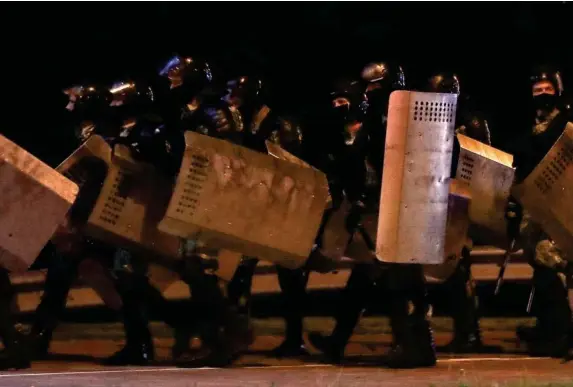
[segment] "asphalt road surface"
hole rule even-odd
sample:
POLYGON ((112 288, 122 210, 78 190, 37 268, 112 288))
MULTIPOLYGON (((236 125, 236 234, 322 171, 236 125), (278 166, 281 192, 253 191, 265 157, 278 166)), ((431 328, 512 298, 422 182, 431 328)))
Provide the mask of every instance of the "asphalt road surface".
MULTIPOLYGON (((370 318, 362 320, 346 350, 347 360, 341 368, 323 364, 317 352, 311 348, 311 355, 304 359, 273 359, 267 352, 281 342, 282 322, 275 320, 256 321, 258 335, 249 352, 240 358, 231 369, 188 369, 175 367, 170 363, 169 352, 173 342, 167 328, 159 324, 152 325, 157 354, 157 363, 150 367, 124 368, 106 368, 98 365, 98 361, 121 347, 123 341, 121 327, 117 324, 64 324, 58 330, 51 348, 53 355, 48 361, 34 362, 32 369, 0 373, 0 386, 21 387, 36 387, 115 386, 119 387, 170 386, 200 387, 205 386, 329 386, 333 387, 372 386, 524 386, 531 387, 540 385, 573 386, 573 363, 564 363, 556 359, 531 358, 525 355, 515 339, 513 328, 517 320, 484 320, 485 343, 497 346, 504 352, 466 356, 440 355, 438 366, 430 369, 404 370, 397 371, 385 369, 381 364, 381 357, 388 348, 390 341, 386 319, 370 318)), ((436 345, 443 345, 450 339, 449 322, 435 319, 436 345)), ((306 329, 329 331, 333 325, 330 319, 306 319, 306 329)))

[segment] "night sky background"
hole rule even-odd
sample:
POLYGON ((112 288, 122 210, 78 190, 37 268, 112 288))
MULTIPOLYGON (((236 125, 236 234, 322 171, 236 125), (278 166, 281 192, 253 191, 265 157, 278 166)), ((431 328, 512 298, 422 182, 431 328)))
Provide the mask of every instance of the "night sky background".
POLYGON ((285 3, 281 2, 225 3, 81 3, 5 3, 1 5, 4 95, 4 123, 0 130, 36 154, 42 155, 49 151, 49 142, 54 132, 64 128, 56 94, 64 87, 84 81, 111 82, 126 76, 151 77, 174 52, 207 57, 219 79, 246 72, 263 74, 271 85, 275 103, 282 109, 307 113, 326 96, 327 86, 333 77, 343 75, 359 76, 360 69, 370 60, 392 60, 403 65, 410 88, 418 87, 435 70, 453 70, 460 76, 463 92, 471 95, 488 117, 495 140, 500 143, 524 127, 519 121, 529 97, 528 74, 535 63, 550 63, 562 68, 567 88, 573 89, 572 4, 563 2, 545 3, 387 3, 379 2, 285 3))

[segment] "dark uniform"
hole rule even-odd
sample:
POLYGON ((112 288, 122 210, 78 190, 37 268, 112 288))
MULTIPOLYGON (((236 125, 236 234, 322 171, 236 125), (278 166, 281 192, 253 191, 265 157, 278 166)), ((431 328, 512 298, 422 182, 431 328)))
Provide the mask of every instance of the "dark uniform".
MULTIPOLYGON (((291 117, 279 115, 263 103, 263 85, 261 80, 255 77, 242 76, 228 82, 228 90, 227 101, 241 113, 242 121, 245 127, 244 140, 244 145, 259 152, 267 153, 264 141, 270 141, 280 145, 283 149, 300 158, 304 159, 302 148, 303 135, 300 125, 291 117)), ((286 337, 284 342, 272 352, 278 357, 287 357, 307 355, 303 339, 303 310, 306 297, 306 286, 308 279, 308 271, 301 269, 290 270, 277 265, 278 280, 284 297, 284 315, 286 322, 286 337)), ((229 285, 228 290, 231 301, 245 312, 248 312, 252 280, 258 260, 254 257, 245 257, 229 285)))
MULTIPOLYGON (((99 256, 112 257, 114 250, 100 243, 82 238, 78 236, 78 240, 74 241, 72 250, 65 252, 58 251, 52 242, 48 243, 30 269, 37 269, 48 268, 42 299, 36 311, 33 325, 30 334, 34 347, 34 356, 41 358, 47 354, 52 335, 67 301, 67 296, 77 273, 78 266, 87 252, 94 253, 99 256)), ((67 108, 72 116, 75 135, 75 143, 70 141, 66 155, 71 154, 81 143, 94 134, 99 134, 111 141, 114 137, 114 128, 118 129, 110 115, 111 94, 103 87, 87 86, 89 87, 76 87, 67 91, 69 99, 67 108)), ((107 171, 106 164, 98 160, 86 159, 81 162, 81 168, 77 168, 74 179, 80 183, 81 188, 77 199, 69 214, 71 224, 80 224, 85 223, 97 198, 107 171)))
MULTIPOLYGON (((376 108, 371 109, 366 96, 363 83, 359 81, 342 80, 335 83, 334 90, 331 94, 332 112, 329 137, 324 139, 324 155, 321 165, 317 166, 327 174, 333 203, 330 212, 339 211, 344 199, 351 205, 345 221, 349 233, 354 234, 360 225, 360 219, 367 210, 377 211, 382 163, 378 164, 379 173, 375 172, 376 158, 371 156, 381 149, 377 144, 372 144, 371 135, 375 131, 364 123, 369 118, 378 124, 378 132, 384 138, 384 130, 379 127, 385 124, 380 117, 368 116, 379 113, 376 108)), ((340 307, 336 311, 336 325, 332 334, 328 337, 310 333, 309 338, 312 344, 323 352, 332 362, 339 362, 343 357, 344 349, 363 310, 369 296, 374 289, 374 275, 376 262, 356 264, 341 295, 340 307)))
MULTIPOLYGON (((462 252, 462 257, 458 263, 454 272, 446 281, 444 285, 450 289, 452 314, 454 325, 454 339, 443 349, 449 352, 462 353, 482 352, 486 349, 481 342, 481 333, 479 327, 478 297, 476 293, 475 284, 471 276, 471 263, 470 258, 471 246, 467 245, 462 252)), ((472 106, 468 97, 460 96, 460 85, 457 76, 451 73, 438 73, 429 78, 427 91, 439 93, 452 93, 458 95, 458 102, 456 114, 456 134, 462 134, 488 145, 491 145, 491 138, 487 120, 472 106)), ((454 146, 452 168, 452 177, 455 177, 459 152, 459 145, 456 141, 454 146)))
MULTIPOLYGON (((222 99, 223 95, 211 86, 212 75, 208 63, 195 58, 176 56, 170 60, 160 74, 170 80, 170 91, 167 95, 164 112, 174 159, 180 164, 185 146, 183 135, 185 131, 192 131, 240 144, 242 140, 243 126, 239 112, 222 99)), ((188 359, 188 365, 224 366, 230 364, 237 354, 237 349, 250 339, 250 333, 246 327, 245 319, 239 317, 219 286, 217 277, 205 272, 206 267, 195 241, 186 241, 185 255, 180 272, 182 279, 189 285, 194 303, 193 311, 203 328, 200 331, 203 349, 188 359)))
MULTIPOLYGON (((570 284, 571 272, 570 263, 565 258, 563 253, 539 225, 532 220, 525 209, 521 209, 516 203, 510 203, 510 215, 514 222, 520 221, 521 241, 524 253, 534 270, 533 279, 534 294, 533 313, 537 320, 536 326, 532 328, 518 328, 518 337, 527 343, 530 354, 537 356, 561 357, 566 355, 571 345, 571 335, 572 329, 571 312, 568 300, 567 289, 564 283, 570 284)), ((563 132, 567 122, 573 122, 571 111, 562 102, 563 87, 560 72, 540 67, 531 78, 532 90, 538 82, 547 81, 553 86, 553 91, 544 91, 533 95, 533 121, 531 129, 515 142, 513 148, 516 179, 518 183, 525 179, 540 162, 563 132)))

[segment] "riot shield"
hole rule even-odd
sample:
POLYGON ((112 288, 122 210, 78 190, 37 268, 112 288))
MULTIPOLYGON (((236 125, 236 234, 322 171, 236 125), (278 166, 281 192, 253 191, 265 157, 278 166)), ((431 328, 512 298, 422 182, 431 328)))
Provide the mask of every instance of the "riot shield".
POLYGON ((35 260, 43 248, 66 218, 67 213, 72 206, 78 193, 78 186, 74 183, 0 134, 0 266, 12 271, 25 271, 35 260))
POLYGON ((399 263, 438 264, 443 263, 448 205, 449 179, 451 166, 457 96, 452 94, 425 93, 405 91, 394 91, 390 97, 388 123, 385 148, 384 166, 377 238, 376 255, 382 262, 399 263))
POLYGON ((165 216, 158 227, 164 232, 185 238, 202 240, 211 245, 267 260, 291 268, 297 268, 304 264, 312 248, 322 217, 328 192, 327 180, 322 172, 285 161, 221 140, 187 131, 185 153, 175 189, 165 216))
POLYGON ((568 122, 563 133, 542 160, 523 182, 512 189, 512 194, 529 213, 532 219, 541 225, 543 229, 557 244, 561 250, 566 253, 567 260, 573 260, 573 124, 568 122))
POLYGON ((78 203, 85 206, 88 214, 85 224, 80 226, 80 231, 87 236, 132 251, 150 253, 165 257, 179 258, 181 242, 178 238, 161 232, 156 228, 164 213, 171 194, 172 182, 150 165, 134 161, 129 155, 128 149, 121 145, 116 145, 114 152, 103 138, 93 135, 65 161, 57 169, 78 180, 81 186, 86 180, 79 177, 83 174, 90 175, 90 171, 84 170, 91 165, 83 162, 88 159, 96 159, 104 163, 106 168, 101 185, 94 195, 94 190, 82 188, 82 197, 84 189, 91 196, 82 200, 90 204, 78 203))
POLYGON ((472 198, 469 184, 455 179, 451 179, 450 184, 448 200, 448 211, 444 250, 445 254, 445 259, 443 263, 439 265, 424 265, 424 271, 426 278, 430 278, 435 280, 444 281, 452 275, 462 256, 462 251, 464 247, 469 245, 468 233, 470 225, 470 220, 469 216, 472 198))
POLYGON ((515 170, 513 166, 513 156, 463 135, 458 134, 457 138, 460 145, 460 154, 456 174, 456 178, 468 183, 471 191, 470 219, 472 223, 470 227, 470 236, 481 241, 504 248, 507 246, 507 227, 505 213, 511 188, 514 180, 515 170))

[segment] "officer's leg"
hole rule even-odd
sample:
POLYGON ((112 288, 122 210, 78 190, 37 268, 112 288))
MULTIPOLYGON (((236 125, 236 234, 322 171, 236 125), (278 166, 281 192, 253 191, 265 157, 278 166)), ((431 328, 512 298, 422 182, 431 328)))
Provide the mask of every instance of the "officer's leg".
POLYGON ((79 258, 75 256, 64 256, 56 253, 51 255, 48 263, 46 262, 48 268, 41 301, 36 310, 34 319, 30 335, 35 357, 44 357, 48 351, 52 337, 53 332, 56 327, 61 314, 65 308, 68 294, 73 282, 76 277, 79 258))
POLYGON ((286 326, 286 334, 285 341, 273 351, 274 355, 278 357, 288 357, 308 355, 303 338, 303 324, 304 310, 306 302, 306 288, 309 272, 303 269, 298 269, 292 270, 277 266, 277 270, 278 278, 284 300, 284 315, 286 326))
POLYGON ((371 272, 374 266, 370 264, 356 264, 353 269, 345 287, 341 293, 339 309, 337 307, 335 318, 336 322, 334 330, 330 336, 324 336, 317 333, 313 333, 309 335, 309 340, 313 346, 320 350, 327 356, 329 360, 336 363, 340 362, 344 354, 344 350, 363 311, 374 287, 371 272))
POLYGON ((533 313, 537 320, 536 325, 533 329, 518 328, 518 335, 520 339, 526 341, 531 355, 536 356, 543 356, 562 357, 567 354, 572 326, 571 317, 571 312, 568 301, 567 290, 557 272, 553 269, 533 262, 534 271, 532 283, 535 288, 535 295, 533 313))
POLYGON ((220 286, 218 278, 214 275, 205 273, 201 258, 197 256, 190 256, 185 261, 185 267, 182 271, 182 278, 190 287, 195 307, 194 311, 202 321, 201 337, 204 350, 196 354, 189 362, 188 366, 225 366, 230 364, 242 349, 247 347, 252 338, 248 325, 248 320, 244 316, 240 316, 225 297, 222 286, 220 286))
POLYGON ((15 328, 11 309, 14 292, 8 273, 5 269, 0 268, 0 337, 4 345, 5 350, 0 359, 0 369, 5 370, 15 368, 15 369, 28 368, 30 363, 26 348, 23 347, 22 336, 15 328))
POLYGON ((392 368, 412 368, 434 366, 436 362, 436 358, 431 328, 427 316, 428 307, 423 272, 421 265, 401 264, 391 264, 388 270, 388 283, 391 299, 391 310, 390 319, 393 336, 393 347, 387 357, 387 365, 392 368))
POLYGON ((120 366, 121 365, 146 365, 154 359, 154 353, 152 339, 148 324, 148 312, 146 303, 147 301, 143 296, 146 283, 145 271, 137 260, 131 260, 126 257, 117 257, 121 265, 115 267, 114 273, 116 277, 116 286, 122 300, 122 308, 121 313, 124 326, 126 343, 122 349, 110 357, 104 360, 104 364, 120 366))
POLYGON ((252 282, 256 267, 259 262, 257 258, 249 257, 244 257, 233 277, 227 287, 227 292, 230 303, 238 308, 239 313, 249 314, 251 295, 252 282))
POLYGON ((465 247, 462 252, 462 258, 459 262, 454 272, 444 285, 448 287, 448 289, 452 302, 452 314, 454 325, 454 338, 443 350, 456 353, 467 353, 480 352, 497 349, 494 347, 486 347, 482 344, 479 324, 478 297, 476 291, 475 284, 471 276, 471 269, 470 250, 465 247))

